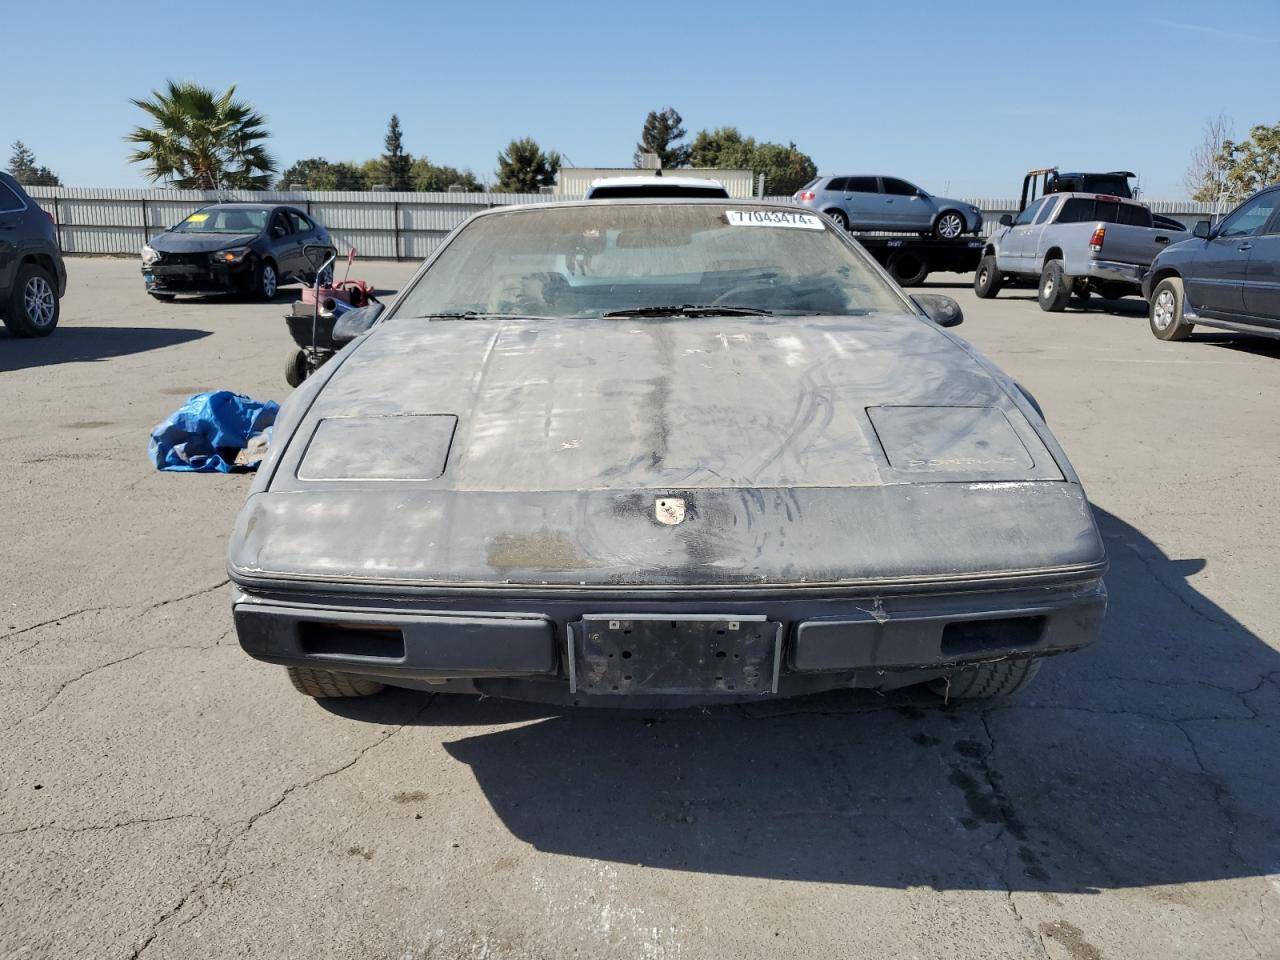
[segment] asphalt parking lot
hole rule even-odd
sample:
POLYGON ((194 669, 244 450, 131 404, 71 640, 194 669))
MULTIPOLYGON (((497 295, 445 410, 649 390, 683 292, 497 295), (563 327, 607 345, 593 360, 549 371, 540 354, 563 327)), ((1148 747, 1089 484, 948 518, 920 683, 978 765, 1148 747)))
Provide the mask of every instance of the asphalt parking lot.
MULTIPOLYGON (((223 549, 249 477, 155 473, 146 459, 147 432, 194 391, 227 387, 260 399, 284 399, 286 289, 273 305, 217 300, 160 304, 144 296, 135 261, 72 259, 61 327, 50 340, 15 341, 0 331, 0 398, 4 504, 0 524, 0 958, 591 958, 1047 957, 1059 960, 1280 957, 1280 621, 1278 606, 1280 345, 1204 333, 1187 343, 1157 343, 1140 304, 1045 315, 1028 290, 978 302, 962 277, 929 286, 962 302, 966 336, 1034 392, 1088 489, 1111 553, 1110 609, 1102 643, 1046 665, 1037 683, 1012 702, 941 708, 921 694, 856 694, 674 714, 595 714, 396 691, 357 703, 319 704, 294 693, 283 672, 243 656, 231 631, 223 549)), ((413 265, 369 263, 357 271, 388 291, 406 281, 413 265)))

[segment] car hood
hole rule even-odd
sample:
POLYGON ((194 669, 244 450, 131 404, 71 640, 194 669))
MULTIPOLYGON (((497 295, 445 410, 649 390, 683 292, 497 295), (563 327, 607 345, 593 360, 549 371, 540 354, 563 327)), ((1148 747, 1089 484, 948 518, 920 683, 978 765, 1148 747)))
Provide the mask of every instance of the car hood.
POLYGON ((456 490, 539 490, 882 485, 923 479, 988 480, 1062 479, 1055 462, 1001 384, 966 348, 931 324, 908 315, 876 317, 453 321, 393 320, 375 328, 334 373, 297 431, 312 447, 275 483, 305 487, 310 480, 375 480, 390 476, 456 490), (362 453, 333 476, 327 444, 360 444, 362 453), (441 445, 439 462, 414 466, 399 462, 430 444, 441 445), (328 426, 310 443, 323 423, 344 418, 342 438, 328 426))
POLYGON ((947 206, 956 208, 967 213, 973 205, 966 201, 933 195, 929 197, 937 207, 947 206))
POLYGON ((230 538, 228 572, 247 588, 410 592, 484 587, 511 590, 757 589, 872 584, 875 589, 996 577, 1097 576, 1105 554, 1083 492, 1046 430, 1043 440, 1004 381, 958 341, 925 321, 904 315, 875 317, 433 321, 390 319, 348 348, 289 398, 277 419, 275 440, 230 538))
POLYGON ((152 239, 148 244, 155 250, 162 253, 188 253, 211 252, 237 246, 248 246, 258 238, 257 234, 193 234, 165 232, 152 239))

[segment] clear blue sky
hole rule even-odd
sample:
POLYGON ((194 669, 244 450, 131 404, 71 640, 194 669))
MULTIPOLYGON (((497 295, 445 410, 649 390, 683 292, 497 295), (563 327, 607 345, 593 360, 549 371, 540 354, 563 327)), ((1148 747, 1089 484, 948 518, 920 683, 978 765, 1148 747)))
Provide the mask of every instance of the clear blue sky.
POLYGON ((145 96, 169 77, 223 88, 232 83, 269 118, 270 149, 282 166, 309 155, 360 161, 380 152, 388 116, 400 114, 407 151, 491 177, 497 152, 514 136, 530 135, 580 166, 628 165, 647 110, 673 105, 690 130, 731 124, 761 140, 794 141, 826 172, 892 172, 952 196, 1012 196, 1028 167, 1055 164, 1068 168, 1137 170, 1149 198, 1182 197, 1181 176, 1206 118, 1225 111, 1241 136, 1254 124, 1280 121, 1280 2, 1057 2, 695 3, 499 3, 208 3, 50 0, 6 5, 5 58, 0 96, 0 164, 7 164, 9 142, 20 138, 69 185, 144 186, 142 171, 127 164, 123 134, 144 118, 127 98, 145 96))

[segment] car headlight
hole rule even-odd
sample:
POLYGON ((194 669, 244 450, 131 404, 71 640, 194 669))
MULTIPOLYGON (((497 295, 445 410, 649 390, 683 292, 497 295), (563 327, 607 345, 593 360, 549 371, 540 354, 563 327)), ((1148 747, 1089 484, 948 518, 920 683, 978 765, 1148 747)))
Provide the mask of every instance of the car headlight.
POLYGON ((235 247, 220 251, 213 255, 215 261, 221 262, 232 263, 242 261, 250 252, 250 247, 235 247))
POLYGON ((160 253, 153 248, 148 244, 144 244, 141 250, 141 257, 143 266, 149 266, 158 261, 161 257, 160 253))

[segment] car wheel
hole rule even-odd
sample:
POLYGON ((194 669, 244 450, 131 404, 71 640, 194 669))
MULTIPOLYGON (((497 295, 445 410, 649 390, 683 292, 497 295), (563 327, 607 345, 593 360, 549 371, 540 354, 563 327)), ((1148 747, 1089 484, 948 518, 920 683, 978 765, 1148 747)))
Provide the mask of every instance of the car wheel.
POLYGON ((1009 696, 1029 685, 1039 671, 1041 664, 1040 658, 1001 661, 981 664, 963 668, 947 676, 930 682, 929 689, 945 699, 983 699, 1009 696))
POLYGON ((889 261, 888 270, 896 282, 902 286, 912 286, 921 284, 928 277, 929 271, 926 262, 920 257, 912 253, 901 252, 897 254, 889 261))
POLYGON ((289 678, 296 690, 303 694, 318 699, 368 696, 381 692, 386 685, 372 679, 350 674, 298 667, 287 667, 289 678))
POLYGON ((167 293, 148 291, 149 295, 153 298, 158 301, 167 303, 175 300, 175 295, 171 293, 167 293))
POLYGON ((933 228, 934 236, 941 239, 954 239, 959 237, 964 233, 966 225, 963 216, 955 211, 945 211, 936 218, 933 228))
POLYGON ((48 336, 56 328, 60 314, 60 305, 53 280, 43 268, 34 264, 23 264, 17 272, 4 321, 5 325, 14 336, 26 338, 48 336))
POLYGON ((278 290, 279 280, 275 264, 269 260, 262 260, 256 267, 254 277, 254 293, 263 300, 270 300, 274 298, 278 290))
POLYGON ((842 231, 849 231, 849 222, 847 216, 842 210, 836 209, 825 211, 827 216, 831 218, 842 231))
POLYGON ((290 352, 285 365, 285 379, 288 385, 295 388, 301 385, 309 374, 309 370, 306 353, 302 350, 295 350, 290 352))
POLYGON ((1149 325, 1154 336, 1161 340, 1170 341, 1181 341, 1189 338, 1194 326, 1183 319, 1184 297, 1183 281, 1176 277, 1170 277, 1160 281, 1153 292, 1149 310, 1149 325))
POLYGON ((1039 304, 1042 310, 1049 312, 1060 312, 1064 310, 1071 296, 1072 283, 1065 276, 1062 261, 1054 259, 1046 262, 1042 271, 1039 284, 1039 304))
POLYGON ((974 291, 979 298, 994 298, 1002 287, 1003 277, 997 266, 995 256, 986 254, 981 260, 975 272, 974 291))

